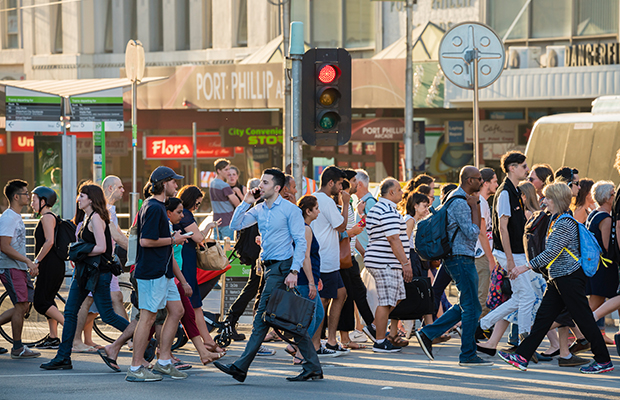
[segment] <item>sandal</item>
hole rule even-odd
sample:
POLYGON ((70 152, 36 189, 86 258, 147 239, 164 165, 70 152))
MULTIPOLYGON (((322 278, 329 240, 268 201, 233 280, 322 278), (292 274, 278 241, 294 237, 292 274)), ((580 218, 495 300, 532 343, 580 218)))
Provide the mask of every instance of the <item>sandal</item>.
POLYGON ((298 356, 294 355, 293 364, 294 365, 304 365, 308 362, 305 359, 297 357, 298 356))
POLYGON ((363 344, 350 341, 351 342, 343 343, 343 347, 346 349, 355 350, 362 350, 367 348, 367 346, 363 344))
POLYGON ((174 363, 173 362, 173 366, 179 371, 191 369, 192 367, 193 366, 180 360, 174 363))
POLYGON ((284 350, 285 350, 285 352, 294 357, 296 356, 297 351, 294 347, 289 344, 289 345, 286 346, 284 350))
POLYGON ((212 354, 216 354, 216 356, 214 358, 206 360, 201 359, 202 364, 205 365, 209 364, 222 358, 225 354, 226 353, 220 352, 212 352, 212 354))
POLYGON ((211 352, 214 353, 226 353, 226 349, 224 348, 219 347, 215 342, 207 344, 208 343, 204 343, 206 349, 211 352))
POLYGON ((121 372, 116 360, 108 357, 106 352, 105 349, 98 349, 97 352, 108 367, 112 369, 115 372, 121 372))
POLYGON ((399 347, 405 347, 409 345, 409 341, 406 340, 399 336, 394 337, 388 335, 387 338, 394 346, 399 347))

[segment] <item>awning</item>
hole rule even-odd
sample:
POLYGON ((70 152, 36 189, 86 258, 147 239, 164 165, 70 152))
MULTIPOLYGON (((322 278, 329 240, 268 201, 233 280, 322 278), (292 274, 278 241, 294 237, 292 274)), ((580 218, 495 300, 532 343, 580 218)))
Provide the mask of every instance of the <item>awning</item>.
MULTIPOLYGON (((130 89, 132 82, 126 78, 120 78, 116 79, 83 79, 61 80, 26 80, 20 81, 16 80, 0 81, 0 92, 5 92, 5 87, 8 86, 31 90, 63 97, 67 97, 110 89, 122 87, 126 90, 130 89)), ((143 85, 155 81, 167 79, 167 77, 145 77, 138 85, 143 85)))
MULTIPOLYGON (((429 21, 426 25, 421 25, 414 29, 412 34, 413 40, 413 61, 427 61, 431 60, 438 61, 438 51, 440 42, 445 32, 443 29, 429 21)), ((406 58, 406 36, 402 36, 401 38, 371 58, 373 59, 402 59, 406 58)))

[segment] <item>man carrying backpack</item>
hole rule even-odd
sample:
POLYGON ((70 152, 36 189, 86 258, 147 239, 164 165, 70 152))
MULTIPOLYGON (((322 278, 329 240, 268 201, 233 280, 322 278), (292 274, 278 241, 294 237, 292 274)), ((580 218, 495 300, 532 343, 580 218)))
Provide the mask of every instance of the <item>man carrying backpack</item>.
POLYGON ((481 222, 480 203, 478 193, 482 185, 482 179, 480 171, 472 166, 465 166, 460 173, 460 186, 450 194, 446 202, 447 212, 447 238, 453 238, 451 252, 444 258, 444 266, 456 284, 459 291, 459 301, 433 323, 416 332, 416 337, 422 349, 429 358, 433 361, 432 346, 432 341, 450 329, 462 320, 461 351, 459 358, 459 366, 489 366, 494 363, 481 359, 476 353, 475 331, 481 308, 478 298, 478 276, 474 259, 476 243, 479 235, 481 222))

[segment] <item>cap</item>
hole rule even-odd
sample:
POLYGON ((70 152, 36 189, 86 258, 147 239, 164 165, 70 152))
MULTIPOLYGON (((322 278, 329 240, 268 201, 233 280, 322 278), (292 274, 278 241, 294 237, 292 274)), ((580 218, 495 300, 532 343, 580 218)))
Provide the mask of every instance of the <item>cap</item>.
POLYGON ((174 170, 168 167, 164 166, 158 166, 152 173, 150 177, 150 182, 153 184, 169 179, 182 179, 185 177, 180 175, 176 174, 174 170))

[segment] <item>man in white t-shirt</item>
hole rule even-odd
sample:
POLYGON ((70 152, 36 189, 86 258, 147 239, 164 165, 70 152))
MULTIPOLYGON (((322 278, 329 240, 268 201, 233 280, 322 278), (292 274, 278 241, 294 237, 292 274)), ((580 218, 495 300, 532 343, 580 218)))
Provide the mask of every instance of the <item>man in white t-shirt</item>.
POLYGON ((482 185, 480 191, 481 226, 487 229, 481 229, 475 252, 475 264, 479 277, 478 296, 482 309, 481 317, 483 317, 490 311, 486 305, 490 281, 490 275, 495 267, 495 259, 492 253, 493 245, 492 218, 490 208, 488 202, 488 198, 495 193, 498 187, 498 182, 496 174, 492 168, 484 168, 480 170, 482 178, 482 185))
MULTIPOLYGON (((325 169, 321 175, 321 188, 313 194, 317 199, 320 213, 316 220, 311 223, 311 227, 320 247, 319 253, 321 262, 320 270, 323 288, 319 293, 325 309, 325 318, 328 318, 328 337, 327 344, 317 350, 319 356, 338 356, 349 352, 337 342, 336 335, 342 307, 346 299, 346 290, 340 274, 340 258, 339 241, 340 233, 346 231, 350 198, 350 194, 342 190, 342 182, 346 175, 342 170, 335 166, 330 166, 325 169), (342 211, 339 211, 333 197, 340 194, 343 203, 342 211)), ((323 325, 323 321, 312 340, 317 348, 323 325)))

